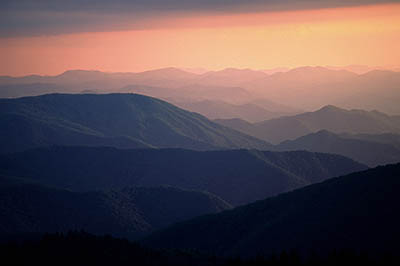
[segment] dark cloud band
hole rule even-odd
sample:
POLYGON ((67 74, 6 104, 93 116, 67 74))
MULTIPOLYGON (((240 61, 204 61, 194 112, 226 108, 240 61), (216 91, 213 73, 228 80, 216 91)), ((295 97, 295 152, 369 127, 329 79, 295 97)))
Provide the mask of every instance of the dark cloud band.
POLYGON ((353 6, 389 3, 400 3, 400 0, 249 0, 245 1, 240 0, 124 0, 37 0, 1 0, 0 5, 0 37, 70 33, 79 32, 145 28, 150 26, 146 21, 164 16, 177 15, 187 12, 200 12, 229 13, 263 11, 282 11, 353 6))

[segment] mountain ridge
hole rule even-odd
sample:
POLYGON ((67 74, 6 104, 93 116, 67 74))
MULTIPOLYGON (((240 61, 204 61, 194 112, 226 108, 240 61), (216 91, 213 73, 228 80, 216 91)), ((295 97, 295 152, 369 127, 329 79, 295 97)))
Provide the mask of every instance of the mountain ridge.
POLYGON ((309 252, 324 254, 334 249, 346 248, 360 252, 368 252, 372 255, 381 252, 396 252, 396 245, 400 232, 398 225, 400 218, 396 208, 399 197, 397 190, 400 186, 400 163, 367 170, 331 179, 290 192, 243 206, 214 215, 201 216, 194 219, 173 225, 164 230, 158 231, 142 241, 147 245, 160 248, 179 248, 196 249, 201 251, 232 256, 260 256, 293 249, 303 254, 309 252))
POLYGON ((219 125, 198 114, 189 112, 158 99, 137 94, 49 94, 41 96, 26 97, 14 99, 0 99, 1 122, 5 125, 0 141, 2 145, 1 152, 12 152, 40 146, 69 144, 74 145, 83 145, 87 142, 100 145, 106 144, 118 147, 122 147, 124 143, 129 143, 128 148, 139 147, 177 147, 202 150, 246 147, 251 148, 268 148, 269 144, 255 138, 219 125), (22 131, 22 137, 16 138, 22 131))
POLYGON ((170 187, 126 187, 120 190, 75 192, 39 184, 19 183, 0 186, 0 235, 22 233, 37 233, 66 232, 72 230, 83 230, 97 234, 110 234, 123 237, 136 238, 152 231, 169 225, 173 223, 200 215, 220 211, 232 207, 214 195, 198 191, 186 190, 170 187))
MULTIPOLYGON (((121 88, 129 86, 143 86, 158 87, 168 89, 178 89, 186 98, 190 98, 191 94, 180 88, 191 88, 197 85, 203 86, 226 87, 239 87, 248 92, 249 96, 242 99, 243 103, 248 103, 259 98, 266 98, 277 103, 283 103, 297 110, 314 110, 322 105, 331 104, 338 105, 348 108, 369 109, 377 109, 392 114, 400 114, 398 103, 400 95, 397 89, 400 83, 400 72, 376 70, 361 74, 357 74, 341 69, 331 69, 327 67, 300 67, 269 75, 261 71, 248 69, 228 69, 196 74, 183 71, 177 68, 166 68, 134 73, 97 73, 98 78, 93 78, 93 73, 88 70, 87 77, 82 76, 83 72, 79 73, 80 78, 63 79, 56 76, 44 77, 37 76, 15 77, 0 77, 0 97, 11 97, 42 94, 51 92, 78 93, 84 91, 90 91, 107 93, 114 92, 121 92, 121 88), (44 83, 48 85, 41 87, 33 84, 44 83), (314 97, 308 97, 311 90, 314 97), (392 95, 386 98, 385 95, 392 95)), ((236 99, 235 95, 232 92, 229 96, 236 99)))
POLYGON ((308 134, 322 130, 327 130, 336 133, 380 134, 389 132, 394 133, 400 133, 400 120, 398 116, 390 116, 384 113, 377 111, 366 111, 358 109, 349 110, 331 105, 327 105, 313 112, 308 112, 292 116, 284 116, 277 118, 256 123, 250 124, 235 120, 217 120, 218 123, 238 130, 242 132, 275 144, 288 140, 294 139, 308 134))
MULTIPOLYGON (((375 137, 370 135, 365 137, 349 134, 336 134, 326 130, 322 130, 298 138, 294 140, 287 140, 282 142, 275 147, 279 150, 306 150, 316 152, 323 152, 343 155, 350 158, 373 167, 380 165, 391 164, 400 162, 400 150, 397 143, 388 141, 385 142, 380 140, 380 134, 375 137)), ((391 135, 395 138, 396 136, 400 139, 400 135, 395 135, 391 135)))
POLYGON ((16 176, 41 183, 75 191, 85 191, 101 189, 120 189, 127 186, 153 186, 166 185, 188 189, 206 191, 218 196, 229 203, 236 206, 294 189, 335 176, 366 169, 366 166, 345 157, 338 155, 297 151, 291 152, 276 152, 249 150, 199 151, 177 149, 120 149, 108 147, 70 147, 55 146, 35 149, 13 154, 0 155, 0 174, 7 176, 16 176))

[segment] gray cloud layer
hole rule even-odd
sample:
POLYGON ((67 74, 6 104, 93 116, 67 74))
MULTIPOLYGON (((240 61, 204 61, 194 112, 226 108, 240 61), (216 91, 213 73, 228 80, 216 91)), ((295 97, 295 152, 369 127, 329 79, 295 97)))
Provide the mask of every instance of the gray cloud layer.
POLYGON ((124 0, 0 0, 0 37, 28 35, 48 35, 65 33, 99 31, 126 29, 139 29, 155 26, 148 22, 161 16, 177 15, 187 12, 204 12, 227 13, 263 11, 275 11, 325 8, 388 3, 400 3, 400 0, 249 0, 245 1, 241 0, 124 0))

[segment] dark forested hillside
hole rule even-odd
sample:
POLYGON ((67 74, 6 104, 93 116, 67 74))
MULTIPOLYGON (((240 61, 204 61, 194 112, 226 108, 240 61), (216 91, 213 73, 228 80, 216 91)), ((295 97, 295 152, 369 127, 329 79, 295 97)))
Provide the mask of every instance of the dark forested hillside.
POLYGON ((198 114, 189 112, 157 99, 135 94, 109 94, 105 95, 83 94, 50 94, 41 96, 12 99, 0 99, 0 152, 13 152, 41 146, 56 145, 112 146, 123 148, 149 148, 153 147, 166 148, 185 148, 198 150, 240 148, 250 148, 267 149, 271 146, 265 142, 217 124, 198 114))
POLYGON ((278 253, 268 257, 259 257, 255 259, 229 258, 217 256, 212 256, 191 250, 154 250, 129 241, 108 236, 96 236, 83 232, 72 231, 65 234, 48 234, 33 241, 25 241, 19 244, 13 242, 4 244, 0 243, 0 254, 2 261, 14 265, 54 265, 55 261, 57 265, 117 265, 176 266, 263 266, 281 266, 350 265, 377 266, 382 265, 391 266, 398 265, 399 255, 387 254, 376 257, 372 257, 367 254, 360 254, 351 250, 335 250, 324 256, 311 255, 304 257, 293 251, 278 253))
POLYGON ((336 134, 325 130, 300 137, 294 140, 285 141, 276 146, 278 150, 306 150, 316 152, 321 152, 339 154, 348 157, 372 167, 393 163, 400 162, 400 147, 396 141, 399 135, 391 134, 378 135, 346 134, 336 134))
POLYGON ((83 230, 97 234, 109 234, 126 237, 137 237, 179 221, 205 214, 218 212, 232 207, 217 197, 209 193, 166 187, 155 187, 151 188, 137 187, 128 187, 121 190, 84 192, 75 192, 33 184, 23 183, 20 179, 10 183, 14 178, 1 177, 0 190, 0 238, 8 234, 28 233, 65 232, 69 230, 83 230))
POLYGON ((365 166, 343 156, 308 152, 273 152, 250 150, 234 150, 202 152, 176 149, 155 149, 129 150, 110 148, 78 147, 52 147, 41 148, 19 153, 0 156, 0 174, 7 176, 17 176, 45 184, 78 191, 85 191, 97 189, 118 189, 133 185, 148 186, 168 185, 182 188, 208 191, 235 205, 244 204, 327 179, 328 178, 366 169, 365 166))
POLYGON ((387 252, 398 253, 398 240, 400 236, 400 216, 398 209, 400 182, 400 163, 376 168, 332 179, 294 191, 218 214, 205 216, 174 225, 167 229, 153 235, 144 242, 150 245, 158 247, 179 248, 193 248, 218 254, 245 255, 269 254, 292 249, 302 252, 308 252, 312 251, 324 253, 334 249, 349 249, 367 252, 371 255, 381 252, 387 252))

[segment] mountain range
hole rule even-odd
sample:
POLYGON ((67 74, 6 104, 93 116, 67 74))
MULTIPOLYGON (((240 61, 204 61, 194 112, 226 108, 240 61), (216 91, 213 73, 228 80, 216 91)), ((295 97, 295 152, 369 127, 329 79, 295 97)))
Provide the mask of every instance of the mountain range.
MULTIPOLYGON (((339 247, 370 255, 397 252, 400 216, 397 211, 400 164, 372 167, 400 162, 400 116, 386 114, 379 111, 351 110, 329 105, 312 112, 299 112, 290 101, 276 101, 264 96, 266 90, 282 89, 282 95, 292 89, 299 97, 299 106, 308 106, 301 97, 307 94, 305 89, 317 86, 316 101, 325 87, 329 91, 331 84, 344 85, 374 76, 378 82, 388 78, 397 83, 396 72, 371 72, 361 75, 339 70, 334 71, 323 68, 301 68, 273 74, 233 69, 196 74, 171 68, 139 73, 104 73, 96 71, 70 71, 54 77, 35 76, 18 78, 0 77, 0 87, 28 89, 32 86, 47 84, 49 89, 84 90, 91 94, 52 94, 0 100, 0 240, 17 235, 53 233, 82 230, 98 235, 104 234, 133 239, 142 238, 142 243, 152 248, 166 248, 165 254, 178 252, 177 260, 186 256, 177 249, 186 249, 197 258, 210 258, 214 265, 222 266, 222 260, 214 256, 266 256, 292 250, 304 253, 326 254, 339 247), (114 88, 128 92, 134 91, 162 96, 164 100, 132 93, 103 93, 114 88), (211 120, 193 111, 212 117, 236 118, 211 120), (299 87, 278 87, 290 81, 299 87), (309 71, 318 73, 315 78, 308 76, 309 71)), ((89 239, 93 237, 82 232, 75 237, 89 239)), ((262 259, 253 261, 253 265, 266 264, 262 259)), ((240 260, 233 260, 229 265, 241 265, 240 260)), ((106 236, 104 244, 112 242, 112 238, 106 236)), ((57 240, 63 242, 63 235, 57 234, 57 240)))
POLYGON ((127 187, 121 190, 105 191, 76 192, 35 184, 29 184, 29 181, 21 182, 16 182, 15 178, 1 176, 0 195, 0 237, 13 234, 66 232, 72 230, 82 230, 96 234, 110 234, 123 237, 136 238, 152 231, 186 219, 231 208, 231 206, 217 197, 204 192, 185 190, 169 187, 155 187, 151 188, 137 187, 127 187))
POLYGON ((255 138, 217 124, 198 114, 183 110, 166 102, 150 97, 134 94, 52 94, 40 96, 11 99, 0 99, 0 122, 2 126, 0 138, 0 152, 14 152, 36 147, 54 145, 72 145, 111 146, 129 148, 186 148, 199 150, 214 149, 247 148, 268 149, 269 144, 255 138))
POLYGON ((391 164, 400 162, 400 148, 399 143, 400 135, 392 134, 379 134, 375 135, 355 134, 336 134, 326 130, 322 130, 317 132, 306 135, 293 140, 284 141, 275 147, 279 150, 304 150, 316 152, 321 152, 339 154, 348 157, 372 167, 380 165, 391 164), (393 141, 390 140, 392 136, 393 141))
POLYGON ((210 119, 228 119, 237 118, 252 122, 258 122, 287 115, 294 114, 300 112, 294 110, 289 107, 279 106, 277 104, 271 103, 266 108, 262 101, 256 101, 243 104, 234 104, 222 101, 216 100, 188 101, 176 102, 172 101, 170 102, 181 108, 201 114, 210 119), (273 110, 275 111, 268 111, 273 110))
POLYGON ((45 185, 81 192, 97 190, 118 190, 128 186, 156 186, 165 185, 193 190, 206 191, 216 195, 230 204, 235 206, 248 203, 324 180, 328 178, 366 169, 364 165, 342 156, 301 151, 285 152, 276 152, 248 150, 207 151, 203 152, 177 149, 121 149, 102 147, 59 147, 55 146, 30 150, 24 152, 0 155, 0 174, 7 176, 16 176, 45 185))
POLYGON ((299 67, 283 73, 277 73, 264 78, 240 85, 258 97, 266 98, 278 103, 284 103, 290 106, 305 110, 314 110, 322 106, 330 104, 339 106, 343 108, 353 108, 371 110, 377 109, 390 114, 399 114, 400 110, 397 104, 400 96, 398 89, 400 82, 400 73, 391 71, 381 70, 374 70, 360 75, 344 70, 333 70, 323 67, 299 67))
MULTIPOLYGON (((211 121, 204 117, 195 113, 186 111, 161 100, 150 97, 134 94, 52 94, 46 95, 13 99, 0 99, 0 122, 3 126, 0 140, 2 153, 23 151, 28 149, 56 145, 79 146, 105 146, 121 148, 181 148, 199 150, 236 149, 240 148, 279 151, 303 150, 339 154, 350 158, 371 167, 400 161, 400 116, 391 116, 377 111, 347 110, 330 105, 313 112, 308 112, 292 116, 285 116, 256 123, 251 123, 237 118, 211 121), (272 146, 269 142, 277 144, 272 146)), ((209 102, 210 105, 221 106, 223 110, 224 105, 218 102, 209 102)), ((260 101, 256 104, 264 103, 269 105, 269 101, 260 101)))
POLYGON ((313 112, 308 112, 292 116, 287 116, 256 123, 249 123, 240 119, 214 120, 221 124, 266 141, 276 144, 286 140, 292 140, 302 136, 322 130, 327 130, 335 133, 368 134, 400 133, 400 116, 391 116, 378 111, 367 111, 354 109, 348 110, 334 106, 329 105, 313 112))
POLYGON ((397 204, 400 200, 398 190, 400 186, 400 164, 395 164, 368 170, 333 179, 274 197, 213 215, 207 215, 177 224, 155 233, 143 241, 147 244, 154 247, 196 249, 200 251, 226 255, 256 256, 262 254, 266 255, 284 250, 296 250, 301 253, 313 252, 317 254, 326 254, 336 248, 348 249, 365 252, 371 256, 378 253, 391 252, 396 255, 397 249, 397 242, 400 235, 400 230, 398 225, 400 221, 397 204))
MULTIPOLYGON (((400 183, 400 72, 360 66, 328 67, 258 70, 230 68, 218 71, 195 69, 164 68, 137 73, 113 73, 72 69, 56 76, 0 77, 0 250, 10 258, 22 258, 33 262, 38 254, 44 255, 54 264, 61 260, 65 264, 113 264, 117 261, 127 264, 150 265, 203 265, 368 265, 367 260, 379 259, 382 254, 398 254, 398 240, 400 236, 398 207, 400 183), (25 239, 44 235, 42 240, 3 245, 2 241, 25 239), (138 241, 148 249, 113 237, 120 237, 138 241), (317 263, 319 257, 325 257, 329 263, 317 263), (78 262, 66 258, 85 258, 78 262)), ((390 265, 389 260, 374 265, 390 265)))
MULTIPOLYGON (((236 69, 230 68, 218 71, 209 71, 205 73, 197 74, 188 72, 175 68, 169 68, 159 69, 137 73, 109 73, 97 71, 71 70, 56 76, 50 76, 0 77, 0 97, 13 97, 30 96, 47 93, 78 93, 82 92, 101 93, 126 92, 143 93, 149 96, 161 98, 169 94, 174 102, 213 100, 222 101, 233 104, 246 104, 258 99, 267 99, 278 104, 283 104, 297 110, 314 110, 328 104, 336 105, 345 108, 353 108, 371 110, 376 109, 391 114, 400 114, 400 109, 398 105, 400 94, 398 88, 400 84, 400 73, 378 68, 359 74, 351 72, 352 68, 312 67, 300 67, 281 72, 266 72, 247 69, 236 69)), ((277 112, 273 109, 266 109, 270 112, 277 112)))

